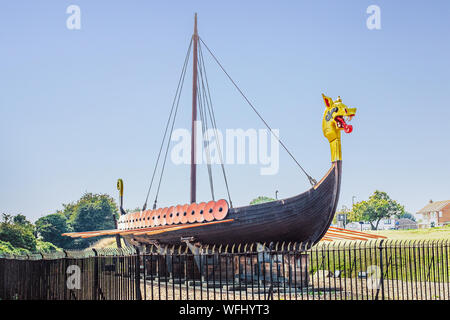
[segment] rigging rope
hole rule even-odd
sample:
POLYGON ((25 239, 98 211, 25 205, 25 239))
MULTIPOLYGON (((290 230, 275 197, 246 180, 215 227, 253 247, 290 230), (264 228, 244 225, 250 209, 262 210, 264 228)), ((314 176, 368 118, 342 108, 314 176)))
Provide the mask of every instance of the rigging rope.
POLYGON ((203 57, 203 52, 201 47, 201 43, 199 43, 199 54, 200 52, 199 58, 200 64, 204 74, 204 78, 206 83, 206 91, 205 88, 205 84, 203 81, 203 74, 201 74, 202 81, 203 91, 208 93, 207 105, 209 114, 215 135, 216 144, 218 151, 221 167, 224 179, 225 184, 230 205, 232 208, 232 202, 230 193, 229 188, 228 181, 225 170, 224 165, 221 148, 218 137, 218 133, 212 101, 209 86, 206 70, 203 57))
POLYGON ((307 177, 311 185, 314 186, 317 184, 317 181, 307 173, 304 169, 291 153, 280 139, 273 131, 266 121, 263 118, 253 105, 245 95, 236 83, 231 77, 213 53, 206 44, 201 37, 199 37, 200 41, 206 48, 216 62, 222 70, 238 91, 257 115, 264 124, 270 131, 280 144, 294 161, 307 177))
POLYGON ((209 140, 208 133, 208 127, 207 118, 205 118, 204 111, 204 106, 203 108, 204 101, 199 81, 199 79, 197 79, 197 83, 198 89, 197 88, 198 103, 202 125, 202 139, 206 154, 207 160, 207 165, 210 187, 211 194, 213 202, 215 200, 214 193, 213 180, 211 166, 211 158, 210 154, 209 145, 206 140, 209 140))
MULTIPOLYGON (((166 149, 160 177, 157 190, 153 207, 153 209, 156 209, 157 201, 160 189, 164 171, 168 153, 169 148, 170 144, 170 137, 167 142, 167 145, 166 149)), ((184 71, 183 77, 183 81, 182 79, 180 90, 177 101, 174 115, 173 120, 171 127, 170 135, 169 137, 172 135, 175 122, 176 115, 178 110, 181 93, 184 84, 184 80, 186 73, 186 68, 184 71)), ((186 65, 184 66, 187 66, 187 62, 186 65)))
MULTIPOLYGON (((183 87, 184 78, 190 55, 193 40, 192 37, 186 54, 186 55, 180 76, 170 112, 169 117, 166 124, 165 130, 159 151, 157 159, 150 183, 144 204, 142 210, 146 210, 147 205, 149 196, 159 162, 165 139, 167 135, 167 131, 171 120, 176 100, 178 95, 177 110, 178 108, 179 97, 181 94, 180 86, 183 87)), ((174 123, 176 114, 175 112, 173 121, 174 123)), ((158 191, 159 193, 159 185, 158 187, 158 191)), ((170 141, 170 136, 168 140, 170 141)), ((156 198, 155 200, 155 205, 156 203, 156 198)), ((162 170, 164 170, 164 166, 162 170)), ((173 124, 172 129, 173 131, 173 124)), ((156 197, 157 199, 158 194, 156 197)), ((167 157, 167 151, 166 154, 167 157)), ((165 165, 165 160, 164 163, 165 165)))

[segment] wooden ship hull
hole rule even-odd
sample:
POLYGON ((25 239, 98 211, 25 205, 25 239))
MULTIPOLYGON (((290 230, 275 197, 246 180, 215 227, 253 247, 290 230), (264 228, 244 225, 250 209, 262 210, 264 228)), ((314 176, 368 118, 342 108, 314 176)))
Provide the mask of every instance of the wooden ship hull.
POLYGON ((220 223, 201 226, 193 228, 169 231, 153 235, 151 230, 146 234, 123 233, 122 236, 131 243, 136 242, 143 244, 159 243, 164 244, 179 244, 183 238, 191 238, 190 241, 209 245, 257 242, 266 243, 282 241, 289 242, 307 242, 313 244, 318 242, 326 233, 331 223, 335 213, 338 201, 341 181, 342 161, 334 161, 327 173, 318 184, 307 191, 293 197, 275 201, 242 207, 230 208, 226 217, 220 223))

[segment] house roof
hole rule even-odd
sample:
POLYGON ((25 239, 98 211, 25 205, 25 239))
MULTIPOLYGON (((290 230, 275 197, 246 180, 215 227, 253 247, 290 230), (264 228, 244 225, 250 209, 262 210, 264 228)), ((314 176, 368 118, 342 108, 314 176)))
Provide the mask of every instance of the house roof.
POLYGON ((401 218, 397 220, 399 223, 399 225, 413 225, 417 224, 417 222, 413 220, 406 218, 401 218))
POLYGON ((450 200, 447 200, 443 201, 438 201, 427 204, 426 206, 417 212, 417 213, 421 213, 434 212, 440 211, 445 207, 450 204, 450 200))

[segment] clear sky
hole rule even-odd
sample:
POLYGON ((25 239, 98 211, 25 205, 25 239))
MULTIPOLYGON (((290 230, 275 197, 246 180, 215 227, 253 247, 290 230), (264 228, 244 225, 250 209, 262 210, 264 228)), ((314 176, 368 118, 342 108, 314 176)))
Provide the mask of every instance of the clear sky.
MULTIPOLYGON (((130 208, 142 206, 186 50, 192 33, 194 12, 198 12, 200 34, 272 127, 280 129, 280 136, 307 171, 319 181, 330 165, 329 144, 322 135, 321 122, 323 110, 322 92, 334 98, 340 95, 348 107, 358 107, 353 133, 343 136, 343 180, 339 207, 351 205, 353 195, 359 201, 367 198, 376 189, 385 191, 414 213, 430 200, 450 199, 450 106, 449 102, 450 86, 450 1, 324 1, 192 1, 93 1, 87 0, 2 1, 0 8, 0 211, 13 214, 22 213, 33 220, 62 208, 62 204, 77 200, 84 192, 107 193, 117 198, 116 179, 120 177, 125 181, 125 207, 130 208), (81 30, 66 29, 66 8, 72 3, 81 7, 81 30), (381 8, 381 30, 370 30, 366 27, 367 7, 373 3, 381 8)), ((274 196, 275 189, 283 199, 309 189, 309 182, 286 154, 280 150, 282 167, 276 176, 260 176, 258 165, 236 165, 227 167, 233 205, 244 205, 259 195, 274 196)), ((219 128, 265 128, 212 62, 208 67, 219 128)), ((160 206, 189 202, 189 167, 168 163, 160 195, 160 206)), ((190 108, 189 74, 176 127, 188 128, 190 108)), ((207 169, 200 167, 198 200, 209 200, 207 169)), ((222 180, 217 178, 219 195, 225 197, 222 180)))

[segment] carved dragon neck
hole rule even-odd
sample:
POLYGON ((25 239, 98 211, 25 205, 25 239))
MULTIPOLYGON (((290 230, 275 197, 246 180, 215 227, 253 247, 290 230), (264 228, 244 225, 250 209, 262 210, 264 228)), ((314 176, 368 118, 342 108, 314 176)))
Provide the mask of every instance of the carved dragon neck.
POLYGON ((324 112, 322 123, 322 127, 324 135, 328 140, 330 144, 332 162, 342 160, 341 141, 341 129, 346 133, 351 133, 353 129, 352 125, 347 124, 356 113, 356 108, 348 108, 342 101, 340 97, 334 101, 330 98, 322 94, 326 108, 324 112))

